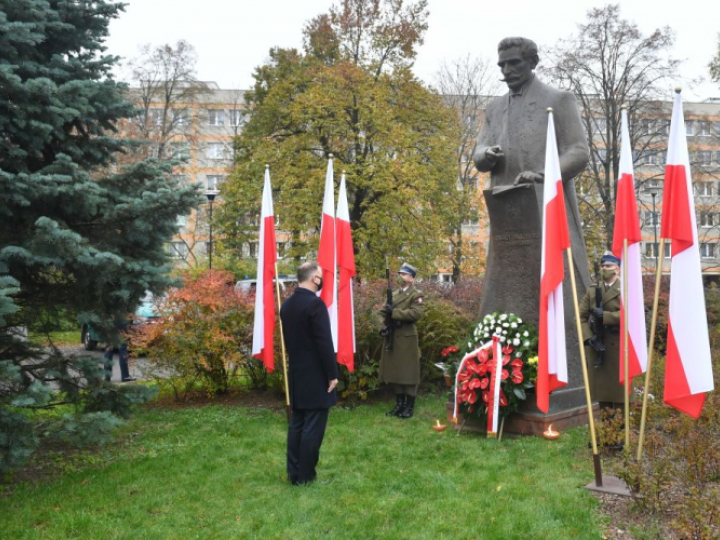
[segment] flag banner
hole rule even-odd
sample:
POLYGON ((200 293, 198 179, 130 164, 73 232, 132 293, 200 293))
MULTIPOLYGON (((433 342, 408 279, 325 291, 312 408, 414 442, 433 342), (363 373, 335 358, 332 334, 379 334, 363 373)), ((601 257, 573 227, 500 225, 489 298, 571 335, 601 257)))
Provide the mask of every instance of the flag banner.
POLYGON ((275 276, 275 267, 277 260, 277 251, 274 216, 269 168, 266 168, 265 173, 261 210, 260 228, 258 246, 258 257, 252 353, 253 357, 261 359, 268 372, 274 371, 274 339, 275 317, 275 301, 273 280, 275 276))
POLYGON ((568 383, 565 335, 563 292, 563 281, 564 277, 563 254, 570 246, 564 192, 552 112, 548 112, 548 125, 544 174, 541 261, 541 276, 539 322, 538 372, 537 381, 537 407, 547 414, 549 407, 549 394, 568 383))
POLYGON ((337 360, 339 364, 345 365, 350 372, 354 371, 354 355, 356 350, 353 288, 353 283, 356 270, 347 195, 345 174, 343 172, 341 178, 336 219, 337 260, 339 272, 339 283, 337 297, 337 324, 338 328, 337 341, 337 360))
POLYGON ((677 91, 674 103, 670 131, 663 198, 661 237, 671 240, 671 271, 664 402, 695 418, 700 416, 705 398, 705 393, 714 389, 710 348, 693 193, 685 127, 681 96, 677 91))
POLYGON ((493 336, 492 342, 493 360, 490 386, 491 390, 490 397, 490 403, 488 403, 488 412, 487 433, 491 435, 496 435, 498 431, 499 408, 501 404, 501 385, 503 365, 503 354, 499 336, 493 336))
POLYGON ((624 108, 621 113, 621 135, 620 172, 617 191, 613 241, 613 253, 621 259, 623 270, 627 275, 627 299, 622 296, 624 292, 621 286, 621 308, 619 382, 624 385, 624 356, 625 324, 628 323, 628 364, 630 381, 636 376, 645 372, 647 364, 647 340, 641 264, 641 243, 642 237, 637 202, 635 193, 634 176, 627 112, 624 108), (624 243, 627 239, 628 249, 627 260, 624 259, 624 243))
POLYGON ((336 237, 334 198, 333 158, 329 157, 327 169, 322 214, 321 228, 318 255, 318 263, 322 270, 323 278, 323 285, 319 295, 327 307, 330 319, 334 349, 337 353, 337 270, 336 237))

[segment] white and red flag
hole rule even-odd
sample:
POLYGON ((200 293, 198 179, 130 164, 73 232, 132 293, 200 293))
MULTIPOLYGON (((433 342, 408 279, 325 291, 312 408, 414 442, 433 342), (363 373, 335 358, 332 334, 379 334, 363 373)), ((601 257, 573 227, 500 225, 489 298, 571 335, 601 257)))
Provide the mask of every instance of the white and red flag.
POLYGON ((337 352, 337 291, 336 284, 337 280, 336 267, 337 260, 336 249, 336 233, 335 222, 333 161, 332 156, 328 162, 323 204, 321 228, 318 255, 318 263, 322 270, 323 278, 323 285, 319 295, 327 306, 330 319, 333 342, 335 351, 337 352))
POLYGON ((274 217, 269 168, 266 168, 265 173, 261 209, 260 229, 258 247, 258 258, 252 355, 262 360, 268 372, 272 372, 274 368, 274 346, 275 306, 273 284, 273 280, 275 276, 275 265, 277 261, 277 252, 274 217))
POLYGON ((671 241, 672 254, 664 402, 695 418, 700 416, 705 398, 705 393, 714 389, 708 328, 705 304, 692 184, 681 96, 678 91, 675 97, 670 130, 663 199, 661 236, 671 241))
POLYGON ((624 324, 628 321, 628 358, 629 380, 645 371, 647 363, 647 339, 645 319, 640 247, 642 238, 634 182, 634 176, 627 115, 627 111, 623 109, 621 113, 621 134, 620 173, 617 191, 613 243, 613 253, 622 260, 623 271, 627 273, 627 281, 628 299, 621 296, 620 357, 620 366, 619 381, 624 384, 624 345, 625 333, 624 324), (624 260, 624 240, 627 240, 628 249, 627 260, 624 260))
POLYGON ((549 394, 556 389, 566 385, 568 381, 565 335, 563 289, 564 270, 563 261, 563 253, 570 247, 570 243, 564 197, 564 192, 552 112, 549 112, 545 161, 542 228, 539 330, 538 369, 537 384, 537 407, 547 414, 549 407, 549 394))
POLYGON ((337 298, 338 329, 337 340, 337 360, 339 364, 345 365, 350 372, 354 371, 354 355, 356 351, 353 288, 353 279, 356 274, 354 254, 351 231, 351 227, 347 197, 345 173, 341 177, 336 218, 337 262, 339 270, 339 284, 337 298))

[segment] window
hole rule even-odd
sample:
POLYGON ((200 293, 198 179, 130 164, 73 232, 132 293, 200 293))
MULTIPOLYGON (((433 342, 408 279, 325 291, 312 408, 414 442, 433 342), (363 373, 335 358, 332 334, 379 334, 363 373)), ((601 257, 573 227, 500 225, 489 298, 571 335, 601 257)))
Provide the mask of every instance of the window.
POLYGON ((712 243, 700 243, 700 252, 702 258, 715 258, 715 250, 716 244, 712 243))
POLYGON ((190 148, 188 143, 184 142, 180 142, 176 143, 171 143, 167 148, 167 152, 168 156, 172 159, 181 160, 185 161, 190 159, 190 148))
POLYGON ((258 246, 257 242, 249 242, 248 245, 248 256, 252 258, 257 258, 257 246, 258 246))
POLYGON ((644 221, 646 226, 659 226, 659 212, 655 211, 656 212, 650 211, 644 211, 644 221))
POLYGON ((219 191, 222 184, 225 178, 223 175, 206 175, 206 189, 209 191, 219 191))
POLYGON ((696 132, 698 136, 709 136, 711 135, 710 124, 709 122, 703 121, 701 122, 696 122, 696 132))
POLYGON ((597 148, 594 153, 593 157, 597 163, 598 162, 602 163, 606 161, 607 155, 607 150, 604 148, 597 148))
POLYGON ((224 125, 225 121, 225 111, 222 109, 208 109, 208 124, 215 126, 220 126, 224 125))
POLYGON ((685 125, 686 133, 687 136, 693 136, 694 134, 694 122, 692 121, 685 121, 685 125))
POLYGON ((245 122, 245 116, 242 110, 234 109, 229 111, 229 119, 230 125, 235 126, 242 126, 245 122))
POLYGON ((219 160, 226 159, 226 146, 222 143, 208 143, 206 149, 206 158, 213 160, 219 160))
POLYGON ((187 109, 176 109, 172 111, 173 122, 177 126, 185 126, 189 124, 189 117, 187 109))
POLYGON ((697 195, 702 196, 712 196, 712 184, 709 182, 696 182, 695 187, 697 195))
POLYGON ((181 241, 170 242, 167 246, 167 251, 169 256, 174 259, 186 259, 189 253, 188 247, 186 243, 181 241))
MULTIPOLYGON (((645 244, 645 257, 654 259, 658 258, 659 248, 659 243, 647 242, 645 244)), ((671 245, 669 242, 664 244, 664 258, 671 258, 671 245)))
POLYGON ((715 223, 714 214, 709 212, 703 212, 699 214, 700 220, 700 226, 705 228, 709 228, 713 227, 715 223))
POLYGON ((188 185, 188 175, 184 175, 180 174, 182 175, 172 175, 172 180, 180 186, 184 186, 188 185))
POLYGON ((153 124, 159 126, 163 125, 163 114, 164 110, 161 108, 150 108, 148 111, 148 123, 152 125, 153 124))
POLYGON ((701 151, 697 151, 696 153, 696 157, 697 163, 702 164, 710 164, 712 161, 712 152, 708 150, 705 150, 701 151))
POLYGON ((644 183, 644 187, 643 185, 645 191, 658 190, 662 189, 661 180, 657 178, 651 178, 653 179, 649 179, 644 183))
POLYGON ((182 230, 183 229, 187 226, 188 220, 188 216, 186 215, 178 215, 176 221, 177 227, 182 230))
POLYGON ((594 135, 604 135, 606 131, 606 124, 607 126, 606 118, 602 117, 596 117, 591 119, 591 130, 594 135))

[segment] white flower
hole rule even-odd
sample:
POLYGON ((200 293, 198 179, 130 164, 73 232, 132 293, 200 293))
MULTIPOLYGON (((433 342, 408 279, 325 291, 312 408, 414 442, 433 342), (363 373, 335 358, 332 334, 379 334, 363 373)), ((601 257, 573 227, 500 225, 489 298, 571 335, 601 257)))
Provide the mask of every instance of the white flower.
POLYGON ((495 330, 496 335, 497 334, 500 334, 502 332, 502 328, 501 327, 497 327, 495 330))
POLYGON ((515 354, 516 358, 521 358, 522 356, 522 352, 517 350, 515 354))
POLYGON ((529 341, 525 341, 523 344, 524 347, 529 347, 530 343, 529 341))
POLYGON ((499 339, 499 340, 501 343, 505 341, 506 338, 503 336, 502 335, 499 339))
POLYGON ((468 342, 468 348, 472 350, 473 348, 472 343, 470 342, 468 342))
POLYGON ((512 341, 513 346, 519 346, 520 344, 520 340, 516 338, 512 341))
POLYGON ((505 328, 509 327, 509 324, 506 322, 501 325, 505 328))
POLYGON ((529 337, 529 335, 528 331, 524 331, 523 333, 523 337, 529 337))
POLYGON ((510 325, 510 327, 514 329, 515 328, 517 328, 517 323, 513 322, 511 322, 510 325))
POLYGON ((507 314, 502 313, 504 314, 501 314, 499 318, 504 321, 505 320, 506 320, 508 316, 507 315, 507 314))
POLYGON ((507 335, 507 330, 502 330, 502 334, 505 335, 507 335))
POLYGON ((518 317, 517 319, 517 323, 520 324, 522 324, 522 319, 518 317))

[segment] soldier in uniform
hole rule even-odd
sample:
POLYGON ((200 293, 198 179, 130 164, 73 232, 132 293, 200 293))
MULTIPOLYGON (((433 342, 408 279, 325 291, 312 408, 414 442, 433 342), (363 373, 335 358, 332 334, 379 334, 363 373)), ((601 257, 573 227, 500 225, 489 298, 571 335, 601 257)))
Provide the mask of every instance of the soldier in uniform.
MULTIPOLYGON (((417 269, 405 262, 397 273, 402 283, 400 287, 392 291, 393 304, 386 304, 380 312, 384 322, 389 313, 392 324, 392 350, 383 347, 379 373, 381 381, 392 384, 396 395, 396 406, 386 415, 406 419, 413 417, 417 390, 420 380, 420 353, 416 323, 424 314, 423 294, 414 285, 417 269)), ((381 332, 385 336, 389 330, 385 326, 381 332)))
POLYGON ((619 277, 619 259, 608 251, 601 257, 601 283, 589 287, 580 304, 580 315, 582 323, 583 338, 586 348, 588 366, 593 366, 589 370, 591 398, 599 402, 601 408, 618 408, 624 403, 623 386, 619 381, 620 347, 620 309, 621 281, 619 277), (603 337, 601 342, 596 335, 591 324, 592 319, 603 325, 603 337), (596 287, 602 287, 602 308, 596 306, 596 287), (602 362, 595 362, 597 352, 603 353, 604 358, 602 362))

